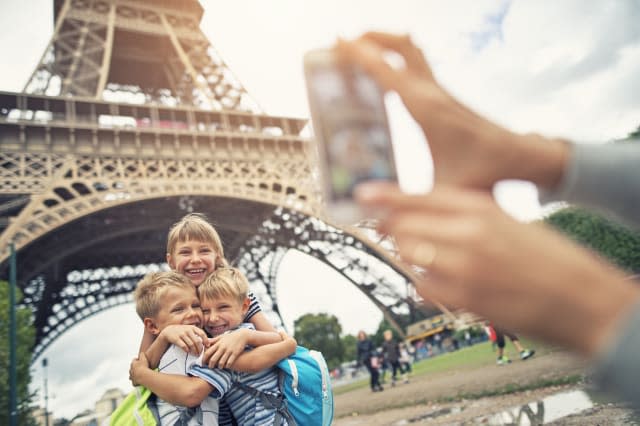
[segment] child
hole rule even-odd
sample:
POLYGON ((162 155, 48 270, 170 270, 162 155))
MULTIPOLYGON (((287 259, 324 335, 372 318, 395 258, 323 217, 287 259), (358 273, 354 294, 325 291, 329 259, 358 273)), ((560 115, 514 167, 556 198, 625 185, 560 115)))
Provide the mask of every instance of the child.
MULTIPOLYGON (((276 417, 275 410, 266 408, 259 399, 255 398, 241 390, 237 382, 271 393, 277 398, 280 394, 278 387, 278 376, 275 366, 252 373, 236 373, 226 369, 213 369, 191 365, 187 372, 194 377, 168 376, 149 369, 143 356, 139 361, 132 363, 132 376, 137 382, 146 386, 160 397, 178 404, 190 406, 198 404, 210 395, 220 399, 224 398, 229 405, 238 424, 273 424, 276 417), (201 383, 206 381, 206 387, 201 383)), ((219 268, 198 288, 205 318, 205 329, 213 335, 230 332, 235 333, 246 333, 245 328, 252 329, 252 324, 242 323, 250 304, 248 296, 248 282, 239 270, 232 268, 219 268)), ((295 340, 290 349, 295 351, 295 340)))
POLYGON ((385 330, 383 334, 384 340, 382 345, 385 358, 389 363, 392 370, 391 386, 395 386, 398 369, 403 376, 404 383, 408 383, 408 375, 400 363, 400 350, 398 342, 393 337, 392 330, 385 330))
MULTIPOLYGON (((192 284, 197 288, 216 268, 229 266, 227 262, 219 235, 213 226, 200 214, 192 213, 185 216, 171 227, 167 240, 166 260, 171 269, 188 277, 192 284)), ((156 337, 145 330, 139 352, 144 352, 152 366, 156 366, 158 361, 170 343, 176 344, 184 350, 195 354, 199 353, 200 340, 207 337, 203 331, 195 327, 169 327, 156 343, 156 337)), ((206 351, 203 360, 212 368, 216 366, 231 368, 235 360, 243 352, 246 342, 239 340, 239 336, 225 336, 213 342, 206 351)), ((253 294, 249 293, 251 303, 243 322, 252 322, 257 330, 277 332, 261 309, 257 300, 253 294)))
MULTIPOLYGON (((143 322, 145 331, 153 335, 159 335, 167 326, 179 324, 202 327, 203 315, 195 288, 185 276, 171 272, 148 273, 138 284, 134 294, 136 306, 136 311, 143 322)), ((174 405, 158 398, 157 405, 161 425, 188 424, 195 424, 197 417, 202 419, 201 424, 218 425, 218 401, 211 397, 206 397, 195 412, 187 407, 174 405)), ((164 374, 181 374, 185 375, 184 366, 198 359, 193 355, 189 354, 172 345, 164 354, 160 360, 159 371, 164 374)))
MULTIPOLYGON (((136 309, 144 324, 146 330, 153 335, 160 335, 168 326, 178 324, 202 327, 203 315, 195 288, 186 276, 173 272, 150 273, 140 281, 135 292, 136 309)), ((166 401, 160 396, 157 401, 158 410, 162 425, 187 424, 218 425, 218 401, 214 398, 206 396, 196 404, 175 405, 166 401), (196 409, 186 408, 198 405, 196 409)), ((248 341, 258 345, 263 344, 267 345, 240 357, 237 362, 239 367, 248 370, 265 368, 272 365, 295 350, 295 341, 279 335, 274 339, 271 333, 254 333, 243 337, 248 341), (271 345, 267 344, 281 340, 285 341, 271 345)), ((171 345, 161 358, 159 365, 159 372, 174 375, 186 376, 190 365, 201 365, 202 352, 197 357, 182 350, 175 345, 171 345)), ((134 373, 131 378, 136 382, 134 373)), ((201 385, 206 385, 203 380, 201 385)))

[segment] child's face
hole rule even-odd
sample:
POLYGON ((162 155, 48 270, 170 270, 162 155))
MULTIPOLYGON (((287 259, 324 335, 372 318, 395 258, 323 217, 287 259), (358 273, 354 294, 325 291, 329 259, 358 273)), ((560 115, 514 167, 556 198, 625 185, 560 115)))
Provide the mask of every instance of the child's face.
POLYGON ((216 299, 202 298, 202 308, 204 316, 204 329, 212 336, 216 336, 233 329, 239 326, 243 321, 249 306, 249 299, 246 297, 243 303, 239 303, 236 297, 224 297, 216 299))
POLYGON ((160 298, 161 307, 158 313, 152 321, 158 333, 169 325, 194 325, 201 328, 203 324, 203 315, 199 300, 194 287, 188 288, 172 287, 168 287, 163 293, 160 298))
POLYGON ((217 253, 212 243, 192 240, 182 241, 177 243, 173 253, 167 254, 167 262, 172 269, 188 277, 193 285, 197 288, 216 268, 217 253))

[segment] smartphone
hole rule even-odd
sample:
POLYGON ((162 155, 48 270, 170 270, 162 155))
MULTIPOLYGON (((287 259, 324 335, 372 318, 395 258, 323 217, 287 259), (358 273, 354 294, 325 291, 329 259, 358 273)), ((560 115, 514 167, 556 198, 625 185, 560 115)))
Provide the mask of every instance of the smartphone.
POLYGON ((313 128, 317 144, 321 178, 327 214, 329 218, 341 224, 354 224, 366 218, 365 213, 360 210, 353 198, 354 187, 359 183, 370 180, 398 181, 397 173, 383 92, 376 82, 355 65, 338 59, 332 50, 325 49, 309 51, 304 57, 304 71, 313 128))

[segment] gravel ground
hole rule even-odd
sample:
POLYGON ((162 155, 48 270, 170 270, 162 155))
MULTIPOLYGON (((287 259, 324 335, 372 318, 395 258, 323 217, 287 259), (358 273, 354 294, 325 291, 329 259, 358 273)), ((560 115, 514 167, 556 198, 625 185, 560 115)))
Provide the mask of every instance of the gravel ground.
MULTIPOLYGON (((422 424, 445 425, 498 424, 541 424, 541 406, 532 404, 532 408, 518 409, 524 405, 538 401, 551 395, 579 390, 588 390, 588 385, 582 381, 577 384, 547 387, 497 396, 468 399, 462 399, 460 395, 483 395, 513 385, 525 386, 542 381, 551 381, 577 375, 588 375, 588 366, 582 361, 564 352, 556 351, 524 361, 516 361, 506 366, 491 365, 480 368, 462 368, 455 371, 426 375, 414 378, 407 384, 400 384, 392 388, 387 386, 383 392, 373 393, 366 387, 335 396, 335 426, 415 425, 422 424), (495 415, 509 409, 515 409, 512 415, 497 420, 495 415), (517 422, 514 417, 520 412, 520 417, 530 419, 517 422)), ((562 425, 616 425, 639 424, 636 416, 622 404, 605 404, 596 404, 590 408, 545 424, 562 425)), ((542 409, 546 409, 546 419, 550 416, 550 403, 546 402, 542 409)))

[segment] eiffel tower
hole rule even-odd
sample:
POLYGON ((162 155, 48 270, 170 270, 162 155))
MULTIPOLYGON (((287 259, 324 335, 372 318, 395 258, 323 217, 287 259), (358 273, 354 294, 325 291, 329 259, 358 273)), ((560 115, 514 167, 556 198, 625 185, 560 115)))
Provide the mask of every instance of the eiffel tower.
POLYGON ((276 325, 281 322, 276 294, 276 277, 279 264, 289 249, 299 250, 329 265, 362 291, 401 333, 400 316, 419 311, 406 275, 386 250, 368 240, 358 228, 343 229, 322 219, 313 142, 301 134, 308 120, 292 117, 275 117, 263 113, 198 27, 204 10, 197 0, 54 0, 54 33, 22 93, 0 92, 0 277, 8 277, 8 243, 13 242, 18 252, 18 284, 24 294, 23 304, 32 310, 37 333, 33 361, 59 336, 74 325, 103 310, 129 302, 137 280, 148 271, 162 268, 168 227, 189 211, 204 212, 220 232, 228 258, 245 271, 264 309, 276 325))

